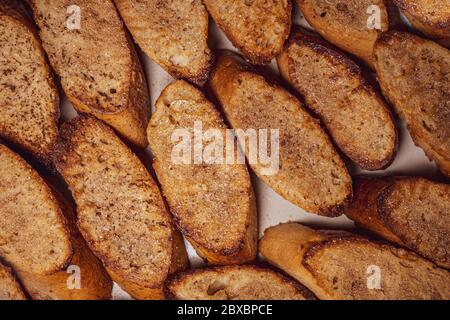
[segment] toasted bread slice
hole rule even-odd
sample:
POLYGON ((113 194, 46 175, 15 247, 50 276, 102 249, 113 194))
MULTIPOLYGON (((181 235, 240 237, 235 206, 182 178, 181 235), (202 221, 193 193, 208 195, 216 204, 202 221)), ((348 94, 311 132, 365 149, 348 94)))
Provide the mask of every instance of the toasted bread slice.
POLYGON ((147 143, 145 130, 150 116, 149 95, 145 77, 133 44, 111 0, 99 1, 79 0, 75 6, 72 0, 56 0, 44 1, 30 0, 36 22, 39 28, 43 46, 48 55, 51 64, 61 79, 62 86, 69 100, 79 112, 91 114, 109 124, 128 140, 139 147, 145 147, 147 143))
POLYGON ((162 292, 162 286, 172 264, 176 260, 172 257, 173 249, 173 230, 171 218, 165 207, 160 191, 149 173, 140 161, 113 132, 108 126, 92 117, 85 115, 64 124, 61 129, 54 155, 55 166, 68 184, 77 205, 79 229, 90 247, 102 261, 115 281, 127 291, 127 284, 162 292))
POLYGON ((279 0, 275 1, 255 0, 236 1, 232 0, 204 0, 206 7, 219 28, 223 30, 234 46, 238 48, 249 61, 254 64, 267 64, 281 52, 284 44, 290 33, 292 4, 290 0, 279 0))
POLYGON ((294 281, 268 268, 263 268, 252 265, 243 265, 241 266, 226 266, 195 269, 180 273, 170 277, 166 283, 166 295, 169 299, 184 300, 305 300, 314 299, 314 295, 308 290, 294 281))
MULTIPOLYGON (((270 83, 261 75, 254 72, 235 55, 229 52, 223 52, 218 58, 218 63, 211 76, 210 85, 221 104, 226 117, 234 129, 242 130, 247 133, 266 129, 272 140, 276 131, 271 130, 278 130, 279 140, 279 145, 272 144, 271 149, 272 158, 279 156, 279 166, 268 171, 260 156, 259 161, 249 161, 250 166, 261 179, 288 201, 310 212, 328 216, 337 216, 341 214, 341 209, 350 201, 352 194, 351 179, 344 164, 317 120, 310 116, 299 101, 280 86, 270 83)), ((243 149, 249 160, 250 153, 248 140, 245 135, 238 136, 243 149)), ((261 138, 260 144, 264 143, 261 138)))
POLYGON ((69 231, 60 204, 50 188, 34 169, 19 156, 3 145, 0 145, 0 255, 6 262, 17 270, 26 270, 39 274, 49 274, 57 271, 66 266, 72 255, 72 249, 69 231))
POLYGON ((350 207, 346 210, 345 214, 359 225, 370 230, 386 239, 407 247, 432 261, 438 265, 450 269, 450 185, 431 181, 426 179, 417 177, 405 178, 388 178, 380 179, 361 177, 355 180, 355 198, 350 207))
POLYGON ((15 276, 12 272, 10 268, 7 267, 0 263, 0 300, 27 300, 27 297, 21 285, 15 276))
MULTIPOLYGON (((245 263, 255 259, 257 248, 257 217, 255 200, 249 174, 245 163, 237 164, 226 164, 224 157, 218 161, 216 150, 210 157, 205 157, 198 164, 192 159, 186 163, 172 157, 180 142, 172 140, 177 131, 185 130, 191 139, 195 139, 195 128, 200 125, 202 131, 215 130, 222 138, 222 143, 226 136, 226 128, 220 114, 199 90, 183 81, 178 81, 171 84, 165 89, 156 103, 156 112, 152 117, 148 130, 149 143, 154 157, 153 166, 175 219, 180 229, 197 250, 198 254, 212 263, 224 264, 245 263)), ((226 152, 226 147, 223 142, 218 153, 223 156, 226 152)), ((202 147, 201 152, 206 156, 207 149, 202 147)), ((191 149, 187 155, 191 158, 191 149)))
POLYGON ((399 7, 402 12, 408 19, 414 27, 429 37, 436 39, 450 39, 450 3, 446 0, 393 0, 395 4, 399 7))
POLYGON ((408 33, 393 31, 383 34, 377 41, 374 52, 377 75, 384 95, 390 100, 400 115, 406 122, 409 130, 415 143, 423 149, 429 158, 435 161, 445 175, 450 176, 450 83, 450 51, 433 42, 408 33))
POLYGON ((59 115, 59 97, 43 50, 34 27, 15 1, 0 1, 0 72, 1 76, 0 87, 0 136, 23 149, 45 164, 49 164, 51 150, 57 138, 58 130, 57 126, 59 115))
POLYGON ((305 285, 320 299, 362 299, 366 300, 379 299, 383 300, 404 299, 443 299, 448 300, 450 296, 450 273, 446 270, 440 268, 412 252, 385 243, 375 242, 359 236, 346 234, 342 235, 317 231, 295 223, 288 223, 267 229, 263 238, 260 242, 260 250, 264 257, 272 264, 280 268, 305 285))
POLYGON ((114 0, 121 16, 136 41, 149 57, 153 59, 172 75, 177 78, 183 78, 201 86, 207 80, 212 63, 213 55, 207 44, 208 35, 208 14, 201 0, 188 1, 182 0, 172 0, 168 1, 152 0, 137 1, 129 0, 114 0))
POLYGON ((366 62, 369 66, 373 66, 373 59, 372 55, 375 42, 379 34, 389 29, 389 8, 386 0, 352 0, 348 1, 334 0, 297 0, 301 10, 309 24, 326 39, 330 42, 344 50, 351 53, 366 62), (372 18, 378 19, 379 12, 379 23, 378 28, 371 28, 372 22, 376 22, 372 18))
POLYGON ((73 248, 73 255, 69 263, 67 268, 50 275, 40 275, 31 273, 24 270, 18 270, 18 276, 29 295, 35 300, 105 300, 111 298, 112 288, 112 282, 101 262, 91 251, 80 233, 76 225, 76 214, 72 204, 60 193, 53 186, 53 191, 62 206, 63 212, 67 220, 71 236, 71 241, 73 248))
POLYGON ((292 37, 282 53, 277 59, 280 72, 284 78, 297 90, 303 95, 307 104, 322 120, 336 144, 348 157, 362 168, 369 170, 377 170, 385 168, 393 161, 397 147, 397 133, 393 118, 383 99, 379 94, 365 79, 359 66, 346 56, 317 38, 298 31, 292 37), (358 138, 354 139, 357 133, 358 138))

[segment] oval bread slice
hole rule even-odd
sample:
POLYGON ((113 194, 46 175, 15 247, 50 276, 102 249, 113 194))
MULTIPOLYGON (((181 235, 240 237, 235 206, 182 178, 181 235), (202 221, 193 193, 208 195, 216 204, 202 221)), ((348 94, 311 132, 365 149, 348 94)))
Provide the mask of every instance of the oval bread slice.
POLYGON ((408 19, 414 27, 429 37, 437 39, 450 39, 450 5, 448 0, 393 0, 395 4, 399 7, 402 12, 408 19))
POLYGON ((148 130, 148 137, 154 160, 153 166, 175 219, 180 229, 193 245, 200 256, 212 263, 226 264, 247 262, 256 259, 257 223, 256 205, 250 178, 245 163, 226 164, 225 160, 226 146, 223 142, 226 138, 226 128, 219 113, 200 91, 183 81, 178 81, 171 84, 165 89, 156 103, 156 111, 152 117, 148 130), (214 151, 211 157, 207 157, 207 145, 217 142, 217 140, 203 141, 204 146, 199 146, 204 157, 200 163, 195 163, 191 156, 195 141, 195 127, 204 133, 214 129, 220 136, 222 143, 219 152, 214 151), (173 139, 177 131, 187 132, 191 147, 188 151, 188 163, 181 162, 172 156, 182 142, 173 139), (222 161, 215 162, 220 153, 222 161))
POLYGON ((362 168, 368 170, 377 170, 385 168, 393 161, 397 147, 397 133, 393 119, 388 107, 379 93, 363 77, 361 68, 345 55, 337 51, 320 39, 299 31, 293 34, 283 52, 278 58, 278 65, 283 78, 302 94, 308 106, 320 117, 334 141, 343 153, 362 168))
POLYGON ((450 269, 450 185, 431 181, 426 179, 417 177, 405 178, 388 178, 378 179, 366 177, 360 177, 354 182, 355 198, 351 205, 346 209, 345 214, 360 226, 367 229, 388 240, 407 247, 443 267, 450 269))
POLYGON ((450 51, 433 42, 408 33, 393 31, 383 34, 377 41, 374 52, 377 75, 384 95, 390 100, 396 110, 405 121, 415 143, 424 150, 428 157, 435 161, 444 174, 450 176, 450 51))
POLYGON ((50 165, 50 152, 57 138, 58 131, 59 105, 59 97, 43 50, 34 27, 18 6, 16 1, 0 1, 0 72, 1 76, 0 87, 0 136, 23 149, 45 164, 50 165))
POLYGON ((320 299, 383 300, 435 300, 439 299, 448 300, 450 296, 450 272, 435 265, 410 251, 384 243, 372 241, 365 238, 347 233, 342 233, 317 231, 295 223, 288 223, 267 229, 260 243, 259 249, 263 256, 271 263, 287 273, 310 289, 320 299))
MULTIPOLYGON (((265 130, 273 135, 274 130, 278 130, 279 138, 278 150, 276 145, 271 148, 272 158, 277 159, 277 150, 279 155, 279 166, 268 171, 261 159, 249 163, 252 168, 261 179, 288 201, 310 212, 328 216, 338 216, 351 198, 352 194, 351 179, 344 164, 317 120, 310 116, 299 101, 280 86, 270 83, 261 75, 254 72, 235 55, 230 52, 224 52, 219 56, 217 66, 212 73, 210 84, 212 90, 220 102, 227 120, 235 130, 242 130, 248 134, 248 130, 265 130)), ((240 143, 249 159, 249 142, 246 142, 245 136, 241 136, 240 143)))
POLYGON ((136 41, 144 51, 150 57, 176 78, 183 78, 199 85, 203 85, 209 74, 212 62, 212 53, 208 46, 208 24, 209 16, 201 0, 188 1, 184 0, 172 0, 168 1, 152 0, 137 1, 129 0, 114 0, 117 7, 128 28, 136 41))
POLYGON ((43 46, 48 55, 51 64, 61 79, 61 84, 69 100, 79 112, 91 114, 109 124, 128 140, 139 147, 145 147, 147 143, 145 130, 150 117, 149 96, 146 80, 132 41, 129 36, 111 0, 98 1, 82 0, 74 2, 70 0, 56 0, 42 1, 30 0, 35 20, 39 28, 43 46))
POLYGON ((76 226, 76 214, 72 204, 61 194, 52 187, 53 191, 62 205, 63 212, 68 222, 71 236, 71 241, 73 248, 73 256, 65 269, 49 275, 41 275, 35 274, 22 270, 18 270, 18 276, 27 292, 34 300, 107 300, 111 298, 112 288, 113 284, 107 272, 98 258, 91 251, 76 226))
POLYGON ((20 284, 9 268, 0 263, 0 300, 27 300, 27 297, 20 284))
POLYGON ((342 49, 360 58, 370 66, 373 66, 373 62, 372 53, 375 42, 379 34, 389 29, 389 10, 385 0, 352 0, 348 1, 336 0, 296 0, 301 10, 308 23, 327 40, 342 49), (378 28, 369 28, 372 22, 379 23, 378 28), (377 20, 379 12, 379 21, 373 20, 371 16, 377 20))
POLYGON ((50 188, 34 169, 19 156, 4 145, 0 145, 0 255, 6 262, 17 270, 26 270, 39 274, 49 274, 64 268, 72 256, 72 249, 69 232, 60 204, 50 188))
POLYGON ((115 281, 127 291, 128 284, 156 291, 160 290, 174 260, 172 256, 173 229, 171 218, 165 207, 160 191, 147 170, 137 157, 115 134, 107 125, 89 116, 81 116, 62 125, 55 151, 54 158, 55 166, 68 184, 77 205, 79 229, 92 250, 102 261, 115 281))
POLYGON ((243 1, 227 0, 204 0, 206 7, 219 28, 223 30, 234 46, 238 48, 249 61, 254 64, 267 64, 281 52, 284 44, 289 35, 291 24, 291 15, 292 7, 291 0, 277 0, 273 1, 259 0, 247 0, 243 1))
POLYGON ((195 269, 174 275, 166 283, 166 295, 169 299, 184 300, 299 300, 314 299, 314 295, 302 286, 294 281, 270 269, 257 267, 252 265, 244 265, 240 266, 233 266, 213 267, 201 269, 195 269))

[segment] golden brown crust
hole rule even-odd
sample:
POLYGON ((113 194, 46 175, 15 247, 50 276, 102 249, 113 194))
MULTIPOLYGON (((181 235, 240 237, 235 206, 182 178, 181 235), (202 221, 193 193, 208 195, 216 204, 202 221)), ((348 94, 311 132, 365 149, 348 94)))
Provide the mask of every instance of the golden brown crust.
POLYGON ((308 288, 320 299, 449 299, 450 273, 446 270, 438 267, 412 252, 379 242, 371 241, 363 237, 349 234, 342 235, 312 230, 299 224, 289 223, 267 229, 263 238, 260 242, 260 251, 268 261, 289 274, 308 288))
POLYGON ((50 166, 50 154, 58 135, 58 120, 60 115, 59 104, 59 97, 47 59, 40 42, 36 28, 20 7, 15 1, 5 0, 0 3, 0 25, 2 35, 0 39, 0 58, 4 49, 5 55, 0 66, 0 74, 3 74, 0 86, 0 103, 2 107, 2 114, 0 118, 0 135, 31 154, 45 165, 50 166), (33 76, 28 74, 30 68, 34 68, 33 76), (19 39, 13 39, 15 35, 19 39), (18 54, 21 58, 17 59, 18 54))
POLYGON ((24 270, 17 273, 29 295, 35 300, 107 300, 111 298, 112 288, 113 284, 108 274, 102 264, 90 250, 76 226, 76 213, 72 204, 60 193, 52 186, 50 185, 62 208, 64 214, 67 220, 71 235, 71 241, 74 252, 67 268, 50 275, 39 275, 28 272, 24 270), (80 287, 78 287, 76 276, 80 276, 79 280, 80 287))
POLYGON ((298 283, 286 277, 271 269, 263 268, 253 265, 242 265, 238 266, 223 266, 194 269, 176 274, 168 278, 165 285, 165 292, 166 298, 173 300, 187 299, 188 300, 206 299, 223 300, 247 300, 251 299, 266 300, 278 300, 282 299, 293 300, 311 300, 315 299, 314 295, 307 289, 298 283))
POLYGON ((115 279, 123 279, 124 283, 129 282, 141 287, 152 289, 159 288, 164 281, 172 264, 173 244, 173 233, 171 217, 167 211, 159 190, 149 173, 137 157, 120 140, 111 129, 101 122, 89 116, 80 116, 62 126, 59 139, 55 150, 54 161, 57 168, 67 182, 77 204, 78 218, 78 225, 89 246, 100 259, 115 279))
POLYGON ((369 229, 378 235, 399 245, 407 247, 432 261, 441 267, 450 268, 449 233, 448 226, 450 222, 450 205, 447 200, 450 196, 450 186, 445 184, 433 182, 422 178, 416 177, 407 178, 393 177, 381 179, 373 179, 366 177, 359 177, 355 183, 355 199, 351 206, 347 209, 345 214, 363 228, 369 229))
POLYGON ((50 188, 38 173, 23 159, 5 146, 0 144, 0 255, 6 262, 17 270, 27 270, 39 274, 50 274, 64 268, 70 260, 73 253, 70 241, 70 233, 59 202, 50 188), (20 213, 20 218, 16 215, 20 213), (34 244, 38 242, 38 247, 34 244))
POLYGON ((224 32, 231 41, 243 54, 252 64, 262 65, 267 64, 281 52, 285 41, 289 36, 291 25, 291 17, 292 7, 291 0, 280 0, 268 2, 264 0, 248 0, 244 1, 224 0, 204 0, 205 5, 215 22, 224 32))
MULTIPOLYGON (((148 128, 149 141, 154 157, 153 165, 178 227, 193 245, 199 254, 211 263, 220 264, 243 263, 256 259, 257 217, 255 200, 249 174, 245 164, 208 164, 209 159, 203 159, 202 164, 191 163, 176 163, 173 157, 173 151, 179 141, 173 142, 173 134, 178 130, 185 130, 192 136, 196 124, 201 123, 202 131, 216 130, 226 137, 226 127, 219 113, 200 91, 183 81, 176 81, 165 88, 156 104, 156 110, 148 128)), ((222 152, 226 150, 224 144, 222 152)))
POLYGON ((318 37, 311 36, 297 28, 296 32, 292 34, 288 44, 277 60, 281 74, 291 85, 303 95, 308 106, 321 118, 338 147, 352 160, 362 168, 368 170, 378 170, 388 167, 394 159, 397 148, 397 132, 392 115, 383 99, 363 76, 361 68, 349 58, 329 45, 318 37), (354 139, 354 134, 358 130, 359 139, 354 139))
POLYGON ((186 1, 180 0, 161 1, 157 0, 134 1, 126 0, 114 0, 117 7, 128 28, 138 43, 146 53, 172 75, 177 78, 184 78, 198 85, 203 85, 207 80, 213 61, 213 55, 207 44, 208 36, 208 14, 201 0, 186 1), (149 16, 148 12, 153 12, 149 16))
POLYGON ((85 0, 76 2, 80 8, 83 26, 78 30, 70 30, 66 27, 67 19, 66 12, 73 3, 69 0, 53 0, 48 3, 30 0, 36 22, 40 29, 40 35, 51 64, 61 78, 61 84, 70 101, 79 112, 91 114, 104 121, 113 127, 128 140, 139 147, 145 147, 147 142, 145 129, 150 116, 149 95, 145 77, 131 38, 127 32, 111 0, 95 3, 85 0))
POLYGON ((448 0, 394 0, 395 3, 405 15, 414 27, 428 36, 435 39, 450 38, 450 12, 448 0))
MULTIPOLYGON (((310 212, 328 216, 338 216, 351 199, 352 194, 351 179, 345 166, 317 120, 311 117, 304 109, 301 103, 293 96, 276 84, 270 82, 261 75, 254 72, 251 67, 243 63, 236 55, 224 51, 218 58, 217 67, 213 70, 210 80, 210 86, 220 102, 226 117, 234 129, 248 130, 279 129, 279 152, 280 166, 274 170, 273 175, 264 175, 264 166, 260 163, 249 163, 257 175, 284 198, 310 212)), ((244 152, 248 155, 247 142, 244 152)))
POLYGON ((351 53, 360 58, 370 66, 373 67, 373 56, 372 58, 373 47, 377 38, 380 33, 388 30, 389 26, 389 12, 387 4, 385 0, 352 0, 347 2, 335 0, 297 0, 301 10, 309 24, 326 39, 335 45, 346 51, 351 53), (380 15, 381 22, 380 29, 368 29, 368 23, 371 13, 367 13, 371 6, 377 6, 380 10, 380 15))
POLYGON ((429 158, 435 161, 444 174, 450 175, 450 110, 447 105, 450 98, 450 82, 446 80, 450 73, 450 51, 433 42, 405 32, 392 31, 382 34, 378 39, 374 49, 375 65, 379 81, 384 94, 394 106, 396 110, 405 121, 415 143, 423 149, 429 158))
POLYGON ((0 300, 27 300, 27 296, 21 285, 16 277, 13 273, 11 269, 7 267, 0 263, 0 300))

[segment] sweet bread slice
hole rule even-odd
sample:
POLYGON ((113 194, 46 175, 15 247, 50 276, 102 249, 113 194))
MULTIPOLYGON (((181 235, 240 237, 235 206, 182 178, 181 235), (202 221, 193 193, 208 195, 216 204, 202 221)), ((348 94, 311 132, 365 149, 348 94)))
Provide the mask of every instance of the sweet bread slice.
POLYGON ((388 166, 393 161, 397 148, 397 133, 393 118, 383 98, 363 76, 361 68, 348 57, 317 37, 312 36, 298 29, 291 37, 282 54, 277 58, 279 69, 284 79, 292 85, 305 99, 307 105, 320 117, 334 141, 341 151, 362 168, 368 170, 379 170, 388 166))
POLYGON ((450 185, 431 181, 420 177, 398 177, 380 178, 358 177, 354 184, 354 200, 344 213, 360 226, 367 229, 388 240, 409 248, 439 265, 450 270, 450 185))
POLYGON ((435 161, 444 174, 450 176, 450 110, 449 106, 450 96, 450 51, 433 42, 408 33, 392 31, 380 36, 375 46, 374 53, 377 76, 384 95, 389 99, 397 111, 406 123, 414 142, 423 149, 429 158, 435 161))
POLYGON ((81 116, 64 124, 61 128, 54 156, 55 166, 68 184, 77 205, 79 229, 96 256, 100 258, 114 281, 136 298, 149 299, 162 297, 162 286, 173 265, 177 264, 179 255, 182 267, 188 265, 184 245, 177 244, 171 217, 166 208, 159 190, 148 171, 138 158, 115 134, 110 127, 90 116, 81 116))
MULTIPOLYGON (((152 117, 148 130, 149 143, 154 157, 153 166, 171 210, 180 229, 195 248, 198 254, 212 263, 221 264, 245 263, 255 259, 257 248, 257 217, 255 200, 249 174, 245 163, 226 163, 224 157, 226 150, 225 140, 227 131, 220 114, 199 90, 183 81, 176 81, 165 88, 156 104, 156 111, 152 117), (172 156, 181 142, 172 138, 179 131, 186 132, 193 140, 196 126, 201 126, 201 131, 216 130, 222 140, 219 151, 211 155, 211 159, 204 157, 200 163, 195 163, 193 159, 185 163, 180 162, 172 156), (215 155, 222 154, 222 161, 216 162, 215 155)), ((206 156, 207 144, 206 140, 200 151, 206 156)))
POLYGON ((145 130, 150 116, 150 103, 146 80, 132 41, 111 0, 98 1, 82 0, 74 2, 70 0, 53 0, 47 1, 29 0, 31 5, 36 23, 40 30, 40 35, 45 50, 52 66, 60 78, 62 87, 68 98, 78 112, 91 114, 107 123, 115 129, 124 137, 138 147, 145 147, 147 143, 145 130))
POLYGON ((237 136, 241 144, 251 167, 260 178, 284 198, 307 211, 327 216, 339 216, 352 197, 352 181, 344 164, 317 120, 308 114, 299 100, 279 86, 270 82, 261 75, 255 72, 238 57, 230 52, 224 51, 220 55, 210 78, 210 87, 220 103, 228 121, 235 130, 241 130, 248 135, 237 136), (263 153, 264 143, 269 144, 272 160, 269 166, 265 163, 267 159, 262 158, 252 159, 249 145, 251 144, 249 137, 253 131, 259 136, 266 134, 267 142, 260 138, 259 147, 263 153))
POLYGON ((114 0, 119 12, 128 28, 136 41, 149 57, 153 59, 172 75, 177 78, 183 78, 201 86, 207 80, 212 63, 212 53, 208 46, 208 24, 209 16, 201 0, 186 1, 182 0, 170 0, 166 1, 154 0, 135 1, 131 0, 114 0))
POLYGON ((240 266, 231 266, 213 267, 201 269, 195 269, 180 273, 170 277, 166 283, 166 295, 169 299, 184 300, 305 300, 314 299, 314 295, 308 290, 294 281, 270 269, 249 265, 244 265, 240 266))
POLYGON ((59 104, 59 98, 46 57, 35 29, 32 23, 21 9, 16 1, 2 0, 0 4, 0 104, 1 108, 0 117, 0 136, 26 151, 44 164, 49 166, 51 149, 56 141, 58 132, 59 104))
POLYGON ((0 145, 0 257, 16 270, 25 270, 39 274, 51 274, 65 267, 72 257, 72 248, 69 231, 60 204, 50 188, 34 169, 19 156, 4 145, 0 145))
POLYGON ((259 247, 261 254, 271 263, 287 273, 307 287, 320 299, 393 300, 420 300, 439 299, 448 300, 450 296, 450 272, 435 265, 410 251, 384 243, 369 240, 365 238, 347 233, 343 234, 317 231, 295 223, 289 223, 272 227, 266 230, 259 247))
POLYGON ((278 0, 274 1, 258 0, 247 0, 243 1, 227 0, 205 0, 203 1, 212 17, 216 23, 224 32, 230 40, 243 54, 252 64, 267 64, 281 52, 284 44, 289 35, 291 24, 291 15, 292 7, 291 0, 278 0))

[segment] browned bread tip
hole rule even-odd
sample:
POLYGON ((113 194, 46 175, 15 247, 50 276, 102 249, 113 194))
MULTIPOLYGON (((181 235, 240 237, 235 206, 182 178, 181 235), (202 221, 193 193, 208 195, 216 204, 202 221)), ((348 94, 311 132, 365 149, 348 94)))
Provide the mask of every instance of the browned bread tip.
POLYGON ((446 0, 393 0, 395 3, 413 26, 427 36, 436 39, 445 39, 450 40, 450 3, 446 0))
POLYGON ((431 181, 421 177, 394 177, 380 178, 358 177, 354 184, 354 200, 344 213, 360 226, 367 229, 388 240, 411 249, 442 267, 450 269, 450 185, 431 181))
POLYGON ((0 263, 0 300, 26 300, 27 298, 26 294, 23 289, 21 285, 13 273, 11 269, 7 267, 0 263))
MULTIPOLYGON (((226 117, 233 128, 243 130, 278 130, 279 138, 279 166, 267 173, 266 166, 262 162, 256 161, 251 162, 250 166, 260 178, 284 198, 307 211, 327 216, 338 216, 351 199, 352 195, 351 179, 345 166, 328 137, 321 127, 318 121, 308 114, 301 102, 281 87, 268 81, 261 75, 253 71, 237 56, 224 50, 220 55, 216 66, 212 73, 210 80, 210 87, 220 103, 226 117)), ((248 158, 249 152, 248 143, 244 143, 243 139, 248 140, 241 136, 241 145, 245 146, 244 151, 248 158)), ((276 146, 274 146, 272 153, 276 156, 276 146)))
MULTIPOLYGON (((154 158, 153 166, 171 210, 180 229, 194 247, 200 256, 215 264, 230 264, 250 262, 256 258, 257 244, 257 217, 255 199, 249 173, 245 164, 207 163, 174 163, 173 152, 180 141, 173 141, 173 135, 178 130, 186 130, 190 136, 194 136, 194 126, 200 122, 204 132, 211 129, 218 130, 224 139, 226 135, 226 127, 220 114, 198 89, 181 80, 167 86, 156 103, 156 111, 152 117, 148 129, 149 142, 154 158)), ((225 155, 226 149, 225 143, 220 151, 225 155)), ((201 151, 205 153, 206 147, 201 151)))
POLYGON ((327 40, 342 49, 360 58, 370 66, 373 67, 373 59, 372 55, 375 42, 379 34, 389 29, 390 19, 389 1, 383 0, 352 0, 348 1, 334 0, 297 0, 298 5, 309 24, 327 40), (375 19, 379 10, 380 19, 378 28, 369 27, 374 20, 370 19, 372 14, 375 19))
POLYGON ((138 158, 115 134, 110 127, 90 116, 81 116, 62 125, 55 151, 54 158, 55 166, 68 184, 77 205, 79 229, 90 247, 103 263, 113 279, 125 290, 130 292, 134 297, 142 299, 160 298, 162 294, 162 286, 173 264, 179 260, 173 254, 183 255, 183 268, 187 263, 184 246, 175 246, 174 231, 170 215, 166 208, 158 187, 145 167, 138 158))
POLYGON ((374 54, 376 71, 383 93, 389 100, 406 123, 408 128, 415 143, 422 148, 430 159, 434 160, 444 174, 450 177, 450 80, 450 51, 433 42, 405 32, 392 31, 382 34, 375 45, 374 54))
POLYGON ((177 78, 183 78, 199 85, 203 85, 209 74, 213 58, 212 52, 208 46, 208 24, 209 16, 201 0, 186 1, 182 0, 171 0, 167 1, 153 0, 136 1, 128 0, 114 0, 121 16, 136 41, 149 57, 153 59, 172 75, 177 78))
POLYGON ((35 28, 16 1, 2 0, 0 4, 0 72, 1 76, 0 87, 0 136, 23 149, 47 166, 50 164, 50 153, 58 135, 59 97, 47 61, 35 28))
POLYGON ((397 149, 397 132, 392 115, 382 97, 368 82, 363 75, 360 67, 344 54, 336 50, 319 38, 308 34, 298 29, 291 37, 286 47, 277 60, 281 74, 305 99, 307 105, 320 117, 334 141, 341 151, 362 168, 368 170, 378 170, 388 167, 393 160, 397 149))
POLYGON ((205 0, 203 1, 212 17, 218 26, 251 63, 256 64, 267 64, 281 52, 284 44, 289 35, 291 24, 291 15, 292 7, 291 0, 277 0, 273 1, 259 0, 247 0, 243 1, 227 0, 205 0))
POLYGON ((70 260, 73 252, 66 220, 63 215, 61 206, 51 189, 35 170, 18 155, 10 150, 5 145, 0 145, 0 257, 16 270, 25 270, 39 274, 51 274, 65 267, 70 260))
POLYGON ((145 130, 150 116, 150 108, 149 95, 146 80, 133 43, 111 0, 98 1, 80 0, 74 4, 72 0, 56 0, 44 1, 30 0, 35 20, 40 30, 40 35, 45 50, 52 66, 61 79, 61 85, 69 100, 78 112, 91 114, 107 123, 115 129, 124 137, 138 147, 145 147, 147 143, 145 130))
POLYGON ((342 234, 317 231, 295 223, 286 223, 267 229, 259 245, 260 252, 269 262, 284 271, 304 285, 309 289, 320 299, 340 300, 344 299, 357 300, 446 300, 450 299, 450 274, 446 269, 442 269, 412 252, 383 242, 372 241, 366 238, 348 233, 342 234))
POLYGON ((239 266, 230 266, 212 267, 200 269, 195 269, 176 274, 168 279, 165 286, 166 298, 178 300, 306 300, 315 299, 314 295, 308 290, 296 282, 268 268, 263 268, 252 265, 243 265, 239 266))

